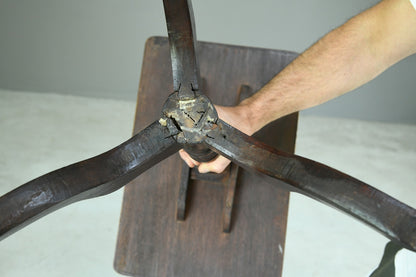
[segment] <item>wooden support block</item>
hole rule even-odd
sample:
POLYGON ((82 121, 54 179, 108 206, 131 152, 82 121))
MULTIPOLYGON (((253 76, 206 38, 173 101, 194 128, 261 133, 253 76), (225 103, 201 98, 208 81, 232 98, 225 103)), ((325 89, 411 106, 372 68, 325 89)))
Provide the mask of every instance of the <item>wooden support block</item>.
MULTIPOLYGON (((186 277, 191 276, 280 276, 282 269, 289 197, 289 192, 284 189, 281 182, 269 178, 258 173, 232 169, 224 175, 207 175, 202 177, 196 172, 183 169, 184 163, 180 160, 179 155, 174 155, 155 166, 126 186, 124 195, 114 267, 117 271, 126 275, 147 277, 172 276, 186 277), (238 180, 234 185, 214 179, 230 177, 238 180), (190 176, 188 185, 181 184, 181 174, 190 176)), ((202 81, 202 90, 215 104, 232 105, 238 102, 241 86, 249 86, 253 92, 259 89, 291 61, 297 56, 292 52, 243 47, 199 42, 198 51, 202 81)), ((170 58, 167 38, 153 37, 147 40, 140 82, 134 133, 139 131, 159 116, 164 102, 169 94, 173 92, 170 58)), ((265 142, 284 151, 293 152, 296 138, 297 114, 292 114, 271 124, 254 135, 265 142)))

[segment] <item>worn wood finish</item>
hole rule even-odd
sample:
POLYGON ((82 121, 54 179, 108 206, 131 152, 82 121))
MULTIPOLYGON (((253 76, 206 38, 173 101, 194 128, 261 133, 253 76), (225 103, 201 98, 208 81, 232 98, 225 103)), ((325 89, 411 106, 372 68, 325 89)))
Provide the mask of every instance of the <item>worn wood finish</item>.
POLYGON ((10 235, 36 220, 56 210, 74 202, 104 195, 112 192, 120 188, 155 164, 176 152, 180 149, 175 140, 169 137, 170 133, 166 127, 162 127, 158 122, 154 122, 127 141, 112 149, 100 155, 53 171, 28 182, 0 197, 0 241, 10 235))
POLYGON ((416 210, 409 206, 365 183, 353 177, 320 163, 275 149, 243 133, 219 119, 214 129, 209 133, 205 142, 214 150, 240 165, 251 170, 255 169, 257 171, 283 181, 288 185, 288 189, 301 193, 332 207, 345 212, 371 227, 393 241, 401 244, 410 250, 416 251, 416 210))
POLYGON ((170 48, 173 82, 173 87, 175 91, 179 91, 179 97, 184 99, 189 98, 193 98, 195 95, 193 90, 199 90, 200 75, 199 71, 198 58, 195 54, 196 38, 193 12, 191 0, 163 0, 166 22, 170 44, 170 48))
MULTIPOLYGON (((289 194, 286 190, 280 189, 277 181, 256 173, 239 170, 237 189, 235 193, 231 224, 231 230, 229 234, 223 232, 223 215, 227 188, 219 183, 200 180, 191 180, 188 190, 185 221, 176 221, 176 213, 182 162, 177 154, 155 166, 126 186, 124 196, 114 268, 120 273, 137 276, 280 276, 282 268, 289 194)), ((295 57, 294 53, 282 51, 249 48, 205 43, 199 43, 198 48, 202 81, 202 93, 206 94, 214 103, 225 105, 233 105, 237 102, 239 88, 243 85, 248 85, 255 91, 260 88, 295 57)), ((167 96, 173 91, 168 42, 166 38, 153 37, 147 41, 138 96, 135 133, 160 115, 161 107, 167 96)), ((255 136, 266 135, 265 142, 285 151, 293 152, 297 122, 297 113, 278 121, 270 128, 264 129, 255 136)))

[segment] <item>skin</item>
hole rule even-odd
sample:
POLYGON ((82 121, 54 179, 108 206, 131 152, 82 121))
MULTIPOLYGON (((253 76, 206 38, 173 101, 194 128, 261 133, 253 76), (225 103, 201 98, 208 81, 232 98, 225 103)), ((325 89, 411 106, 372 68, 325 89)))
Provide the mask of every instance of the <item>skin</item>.
MULTIPOLYGON (((235 107, 215 106, 220 118, 246 134, 251 135, 270 122, 288 114, 318 105, 352 90, 370 81, 394 64, 416 52, 416 12, 409 0, 384 0, 354 17, 341 26, 330 32, 303 53, 254 95, 235 107)), ((189 167, 197 167, 201 173, 213 172, 220 173, 227 167, 230 161, 221 156, 212 161, 205 163, 200 163, 192 158, 182 149, 179 154, 189 167)))

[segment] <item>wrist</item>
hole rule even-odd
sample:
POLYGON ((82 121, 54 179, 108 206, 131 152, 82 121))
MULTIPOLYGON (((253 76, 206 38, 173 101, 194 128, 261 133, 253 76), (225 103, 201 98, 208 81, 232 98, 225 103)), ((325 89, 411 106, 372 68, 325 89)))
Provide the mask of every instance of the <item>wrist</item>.
POLYGON ((263 122, 265 113, 261 112, 261 108, 257 104, 252 98, 248 98, 240 103, 237 107, 239 115, 242 120, 242 131, 249 135, 253 134, 259 130, 265 125, 263 122))

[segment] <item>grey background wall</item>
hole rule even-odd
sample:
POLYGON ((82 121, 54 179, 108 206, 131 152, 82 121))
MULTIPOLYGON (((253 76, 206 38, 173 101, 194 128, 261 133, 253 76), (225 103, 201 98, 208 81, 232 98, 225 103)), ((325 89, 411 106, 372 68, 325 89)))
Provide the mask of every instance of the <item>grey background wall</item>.
MULTIPOLYGON (((151 35, 166 35, 162 0, 8 0, 0 0, 0 88, 4 89, 61 93, 133 100, 136 96, 139 78, 144 42, 151 35)), ((285 0, 212 0, 208 1, 193 0, 198 38, 199 40, 241 45, 290 50, 301 52, 320 37, 352 16, 376 3, 376 0, 285 0)), ((393 122, 416 124, 416 57, 413 56, 397 64, 375 80, 351 93, 304 112, 311 114, 393 122)))

